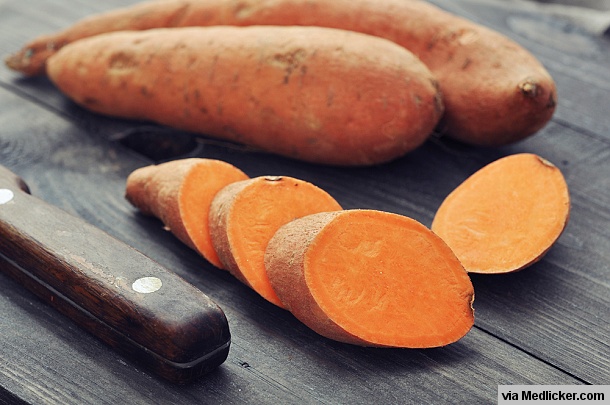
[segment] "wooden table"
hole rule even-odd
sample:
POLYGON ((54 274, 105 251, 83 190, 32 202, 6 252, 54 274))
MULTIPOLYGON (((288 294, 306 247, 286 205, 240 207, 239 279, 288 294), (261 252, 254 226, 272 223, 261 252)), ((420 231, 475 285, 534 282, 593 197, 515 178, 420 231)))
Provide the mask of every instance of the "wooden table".
MULTIPOLYGON (((559 105, 553 120, 536 135, 515 145, 494 149, 474 148, 444 139, 432 139, 415 152, 393 162, 370 168, 337 168, 301 163, 205 138, 194 140, 188 135, 144 123, 116 120, 94 115, 72 104, 44 78, 26 79, 0 66, 0 162, 24 178, 33 194, 101 228, 172 270, 213 298, 226 313, 233 336, 229 358, 220 368, 190 386, 175 386, 155 377, 84 331, 0 272, 0 402, 144 404, 152 403, 271 404, 306 403, 346 404, 443 403, 495 403, 499 384, 610 384, 610 38, 598 37, 519 2, 510 4, 497 0, 433 0, 439 6, 500 30, 530 50, 543 62, 558 83, 559 105), (223 159, 239 167, 251 176, 270 174, 287 175, 307 180, 327 190, 346 208, 373 208, 410 216, 428 225, 443 198, 469 175, 496 158, 521 152, 534 152, 556 163, 566 176, 572 199, 571 219, 564 234, 543 260, 521 273, 496 276, 472 276, 476 294, 476 325, 465 338, 447 347, 425 350, 371 349, 342 344, 318 336, 285 311, 270 304, 223 271, 217 270, 163 229, 157 220, 139 215, 123 197, 126 176, 134 169, 163 159, 193 156, 223 159), (175 140, 159 155, 149 150, 145 156, 134 152, 125 145, 142 145, 141 138, 168 135, 175 140)), ((65 0, 61 2, 2 0, 0 4, 0 54, 8 55, 34 36, 64 27, 88 14, 136 1, 65 0)))

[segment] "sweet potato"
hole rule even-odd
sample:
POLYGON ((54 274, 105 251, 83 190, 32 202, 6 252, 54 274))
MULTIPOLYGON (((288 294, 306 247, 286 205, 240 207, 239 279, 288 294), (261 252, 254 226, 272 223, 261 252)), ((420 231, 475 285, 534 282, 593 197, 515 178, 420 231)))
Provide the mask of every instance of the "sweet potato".
POLYGON ((219 160, 196 158, 189 158, 143 167, 134 171, 128 176, 126 186, 126 199, 144 214, 158 217, 170 231, 181 241, 201 254, 204 258, 217 267, 223 267, 212 245, 209 228, 209 209, 213 199, 219 190, 231 183, 248 179, 247 175, 233 165, 219 160))
POLYGON ((560 170, 550 162, 534 154, 524 153, 502 158, 480 169, 449 194, 438 209, 431 227, 455 252, 467 271, 474 273, 505 273, 523 269, 540 260, 561 235, 568 222, 570 209, 570 201, 568 187, 560 170))
POLYGON ((289 157, 313 162, 340 165, 370 165, 394 159, 421 145, 432 132, 442 113, 442 103, 435 79, 426 67, 408 51, 387 40, 359 33, 320 27, 194 27, 110 33, 80 40, 64 47, 48 60, 47 69, 50 78, 64 93, 83 106, 95 112, 121 117, 150 120, 180 129, 197 132, 237 142, 289 157))
POLYGON ((422 348, 443 346, 459 340, 470 330, 474 322, 473 300, 474 292, 470 278, 452 251, 441 239, 422 224, 410 218, 391 213, 369 210, 346 210, 310 215, 290 222, 279 229, 268 244, 265 256, 265 263, 269 279, 279 298, 293 315, 319 334, 338 341, 364 346, 422 348))
POLYGON ((432 71, 439 80, 445 98, 446 112, 441 128, 447 135, 472 144, 495 146, 517 141, 534 133, 544 126, 553 115, 557 97, 555 83, 539 61, 520 45, 493 30, 446 12, 433 5, 417 0, 252 0, 233 1, 212 0, 159 0, 139 4, 86 18, 65 30, 35 39, 24 46, 22 50, 6 60, 9 66, 26 74, 43 74, 46 58, 64 45, 80 38, 116 30, 142 30, 161 27, 227 25, 315 25, 357 31, 389 39, 415 53, 432 71))
POLYGON ((269 282, 264 265, 264 253, 269 241, 277 229, 288 222, 306 215, 319 212, 340 210, 342 206, 328 193, 312 184, 295 178, 278 176, 263 176, 230 184, 221 190, 214 199, 210 208, 210 228, 213 245, 223 265, 238 279, 253 289, 270 302, 282 307, 282 303, 273 290, 269 282))

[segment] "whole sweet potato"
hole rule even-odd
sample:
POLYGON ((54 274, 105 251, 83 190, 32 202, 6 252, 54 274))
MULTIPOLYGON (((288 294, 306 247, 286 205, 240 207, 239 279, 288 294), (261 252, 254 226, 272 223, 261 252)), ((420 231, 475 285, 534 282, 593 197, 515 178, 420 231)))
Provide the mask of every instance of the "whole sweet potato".
POLYGON ((49 59, 47 69, 49 77, 62 91, 76 102, 93 111, 113 116, 147 120, 252 146, 274 153, 312 162, 341 165, 366 165, 380 163, 399 157, 421 145, 433 131, 443 112, 441 96, 434 77, 422 62, 407 50, 385 39, 359 33, 329 28, 260 26, 242 27, 216 26, 108 33, 76 41, 64 47, 49 59))

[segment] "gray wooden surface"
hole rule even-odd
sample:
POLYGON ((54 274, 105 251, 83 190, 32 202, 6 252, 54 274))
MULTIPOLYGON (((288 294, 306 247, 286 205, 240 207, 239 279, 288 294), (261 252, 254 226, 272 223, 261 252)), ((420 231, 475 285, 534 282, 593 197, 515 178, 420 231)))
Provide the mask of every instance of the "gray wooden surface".
MULTIPOLYGON (((572 22, 525 3, 490 0, 434 0, 439 6, 503 32, 533 52, 544 64, 558 83, 559 105, 552 122, 533 137, 515 145, 493 149, 475 148, 442 139, 433 139, 414 152, 392 163, 370 168, 336 168, 296 162, 208 139, 190 140, 187 135, 143 123, 110 119, 89 113, 72 104, 44 78, 25 79, 1 66, 0 71, 0 163, 22 176, 36 196, 81 217, 145 253, 205 292, 225 310, 234 339, 228 359, 218 370, 194 384, 182 388, 164 382, 112 351, 0 272, 0 403, 13 403, 16 398, 29 403, 122 403, 141 404, 156 403, 267 404, 310 403, 343 404, 395 403, 495 403, 498 384, 610 384, 610 40, 572 22), (535 152, 557 164, 566 176, 573 204, 570 222, 564 234, 543 260, 524 272, 509 275, 472 277, 476 293, 476 324, 463 340, 444 348, 426 350, 368 349, 337 343, 316 335, 285 311, 271 305, 223 271, 214 268, 163 230, 158 221, 140 215, 123 199, 126 176, 136 168, 154 161, 127 148, 124 144, 140 144, 135 134, 171 136, 188 149, 175 157, 194 156, 217 158, 233 163, 251 176, 267 174, 288 175, 308 180, 330 192, 345 208, 372 208, 408 215, 428 225, 443 198, 470 174, 499 157, 520 152, 535 152)), ((59 29, 90 13, 110 9, 133 1, 65 0, 51 3, 40 0, 0 0, 0 54, 6 55, 37 35, 59 29)))

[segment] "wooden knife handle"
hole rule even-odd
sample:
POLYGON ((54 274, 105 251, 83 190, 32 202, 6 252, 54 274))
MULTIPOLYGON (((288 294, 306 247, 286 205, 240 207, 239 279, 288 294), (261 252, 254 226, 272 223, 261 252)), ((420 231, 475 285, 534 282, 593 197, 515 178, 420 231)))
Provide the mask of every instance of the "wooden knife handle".
POLYGON ((85 221, 30 195, 26 183, 4 167, 0 166, 0 270, 4 271, 87 330, 122 353, 134 357, 159 375, 175 383, 187 383, 219 366, 227 359, 230 343, 230 334, 227 320, 221 308, 202 292, 162 266, 139 252, 85 221))

